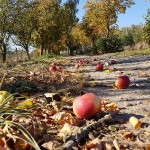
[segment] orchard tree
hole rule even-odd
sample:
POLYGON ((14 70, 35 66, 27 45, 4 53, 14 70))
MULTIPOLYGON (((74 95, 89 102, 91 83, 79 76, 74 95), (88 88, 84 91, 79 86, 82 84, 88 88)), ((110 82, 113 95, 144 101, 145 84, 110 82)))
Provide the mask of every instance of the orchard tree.
MULTIPOLYGON (((92 30, 92 34, 97 37, 104 38, 111 37, 109 36, 113 35, 116 30, 117 26, 116 21, 117 23, 117 18, 119 13, 125 13, 127 7, 131 7, 130 6, 135 3, 131 0, 97 0, 99 1, 91 0, 87 0, 87 1, 84 7, 86 11, 85 10, 85 15, 84 20, 87 24, 88 28, 92 30)), ((93 44, 94 46, 94 42, 93 40, 93 44)))
POLYGON ((12 28, 13 24, 12 20, 13 16, 13 12, 14 4, 13 0, 0 0, 0 50, 2 54, 2 61, 5 62, 6 60, 6 56, 9 43, 9 38, 10 40, 11 33, 10 29, 12 28))
POLYGON ((52 49, 55 42, 56 44, 59 39, 60 39, 61 35, 61 26, 60 1, 56 0, 50 0, 52 1, 46 0, 42 0, 44 1, 38 0, 36 0, 37 4, 38 4, 36 12, 37 16, 36 26, 36 30, 34 31, 33 38, 34 44, 38 47, 40 47, 41 51, 41 55, 43 55, 44 51, 48 53, 53 53, 53 49, 52 49))
POLYGON ((71 33, 71 37, 74 45, 78 46, 79 47, 78 51, 79 55, 81 52, 81 48, 84 47, 89 47, 91 42, 91 38, 87 35, 86 29, 85 31, 83 24, 79 23, 81 24, 75 24, 77 25, 73 27, 71 33))
POLYGON ((34 2, 33 1, 23 0, 21 1, 16 1, 14 15, 15 13, 14 22, 15 22, 13 27, 12 30, 12 34, 13 32, 14 36, 12 36, 12 41, 13 41, 15 45, 20 46, 26 51, 28 59, 30 59, 29 51, 29 47, 31 44, 32 35, 34 30, 35 30, 36 24, 36 19, 35 21, 36 15, 35 10, 36 6, 34 2))
POLYGON ((79 0, 67 0, 65 4, 64 2, 61 12, 62 10, 62 25, 63 35, 65 35, 66 43, 66 47, 67 45, 69 55, 73 55, 73 52, 75 48, 76 50, 76 45, 74 45, 74 41, 73 43, 71 32, 73 28, 74 28, 78 21, 78 18, 76 16, 77 10, 78 12, 77 7, 78 2, 79 4, 79 0))
POLYGON ((118 32, 118 36, 120 37, 122 41, 124 46, 126 46, 130 45, 130 46, 139 43, 137 42, 141 42, 143 39, 142 40, 143 25, 132 25, 129 27, 125 27, 121 28, 118 32))
POLYGON ((87 22, 89 26, 93 31, 93 34, 95 34, 98 36, 109 37, 110 34, 114 33, 115 29, 116 29, 116 25, 117 19, 119 13, 125 13, 127 7, 131 6, 132 3, 133 5, 133 1, 131 0, 97 0, 99 1, 91 0, 87 0, 86 4, 85 5, 86 12, 85 13, 85 22, 87 22))
POLYGON ((146 19, 146 23, 143 30, 143 37, 146 42, 150 45, 150 9, 148 9, 147 15, 145 19, 146 19))

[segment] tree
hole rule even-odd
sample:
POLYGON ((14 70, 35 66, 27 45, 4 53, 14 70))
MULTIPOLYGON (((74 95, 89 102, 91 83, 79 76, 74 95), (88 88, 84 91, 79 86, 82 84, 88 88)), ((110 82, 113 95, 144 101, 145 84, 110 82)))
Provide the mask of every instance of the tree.
POLYGON ((81 48, 84 47, 89 47, 91 42, 91 39, 88 35, 87 37, 86 29, 85 31, 84 27, 82 23, 78 24, 75 24, 77 25, 73 27, 71 33, 71 38, 73 42, 73 45, 76 45, 76 47, 79 47, 78 52, 79 55, 81 52, 81 48))
POLYGON ((146 19, 146 23, 143 30, 143 37, 146 42, 150 45, 150 9, 148 9, 147 15, 145 19, 146 19))
POLYGON ((141 25, 132 25, 129 27, 125 27, 121 28, 118 32, 118 36, 120 37, 122 41, 124 46, 131 46, 140 42, 144 39, 142 39, 143 26, 141 25))
MULTIPOLYGON (((131 7, 130 6, 135 3, 131 0, 99 0, 97 1, 93 0, 87 0, 86 4, 85 5, 85 15, 84 20, 87 24, 89 29, 90 28, 92 31, 92 35, 94 35, 97 37, 105 38, 110 36, 115 32, 117 28, 117 23, 116 25, 118 14, 121 13, 125 13, 127 7, 131 7)), ((95 41, 93 39, 93 46, 95 41)))
POLYGON ((32 1, 24 0, 20 1, 16 1, 14 12, 14 22, 15 22, 13 27, 12 29, 12 33, 15 35, 12 37, 12 41, 17 45, 20 46, 25 49, 25 50, 27 54, 29 60, 30 58, 29 51, 29 47, 31 44, 32 35, 34 30, 35 30, 36 24, 36 17, 37 17, 35 12, 36 6, 35 8, 36 4, 32 1))
POLYGON ((0 49, 2 53, 2 61, 5 62, 6 60, 7 48, 9 44, 9 42, 8 44, 11 34, 10 30, 13 25, 12 18, 13 18, 13 14, 12 12, 14 11, 12 11, 14 7, 14 3, 13 0, 0 0, 0 47, 1 47, 0 49))
POLYGON ((66 47, 67 45, 69 55, 73 55, 73 52, 76 47, 76 45, 74 45, 74 41, 73 43, 71 36, 71 32, 73 28, 77 23, 78 22, 78 18, 76 16, 77 10, 78 12, 77 7, 78 2, 79 4, 79 0, 67 0, 66 4, 65 2, 62 8, 62 22, 63 20, 62 25, 63 35, 67 36, 66 37, 66 47))
POLYGON ((92 0, 88 0, 85 5, 86 12, 85 13, 85 21, 88 23, 89 27, 93 29, 93 34, 95 34, 99 36, 108 37, 109 37, 109 35, 115 31, 116 27, 117 18, 119 13, 125 13, 126 9, 126 7, 130 7, 129 6, 134 3, 133 2, 132 0, 102 0, 96 1, 92 0))
POLYGON ((41 55, 43 55, 44 51, 49 53, 53 53, 53 49, 52 48, 54 45, 54 43, 57 43, 59 39, 60 39, 62 34, 61 29, 61 22, 60 5, 60 1, 54 0, 48 1, 50 0, 46 0, 40 1, 42 0, 36 0, 37 4, 38 4, 36 12, 37 16, 36 26, 36 30, 34 31, 33 38, 34 43, 36 46, 41 48, 41 55))

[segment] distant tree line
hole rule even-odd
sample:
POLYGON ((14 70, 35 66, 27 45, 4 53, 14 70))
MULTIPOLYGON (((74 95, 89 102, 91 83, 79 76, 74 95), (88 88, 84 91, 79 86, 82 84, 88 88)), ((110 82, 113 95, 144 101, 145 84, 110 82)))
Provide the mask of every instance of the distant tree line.
POLYGON ((70 56, 74 54, 74 53, 79 54, 90 52, 90 53, 95 54, 99 52, 104 53, 122 51, 123 46, 133 45, 143 40, 149 44, 150 44, 150 11, 149 9, 146 18, 146 24, 142 26, 143 25, 133 25, 130 27, 119 29, 116 23, 119 13, 125 13, 127 8, 134 4, 134 1, 130 0, 104 0, 98 1, 88 0, 85 4, 84 8, 85 10, 85 14, 81 23, 76 16, 77 12, 77 5, 79 4, 79 0, 68 0, 64 3, 59 0, 0 0, 0 54, 2 57, 2 61, 5 62, 10 48, 11 43, 21 47, 26 53, 29 60, 30 58, 30 48, 31 46, 38 50, 39 55, 48 54, 54 54, 59 55, 61 51, 66 50, 70 56))

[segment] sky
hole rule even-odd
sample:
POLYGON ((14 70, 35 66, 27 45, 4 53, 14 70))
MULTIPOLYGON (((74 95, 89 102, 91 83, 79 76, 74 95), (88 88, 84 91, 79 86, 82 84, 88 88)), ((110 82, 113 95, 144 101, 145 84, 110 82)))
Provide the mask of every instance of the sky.
MULTIPOLYGON (((143 24, 145 23, 145 19, 143 18, 147 13, 147 9, 150 8, 150 0, 148 3, 148 0, 134 0, 135 4, 130 7, 132 8, 127 8, 127 9, 125 14, 121 14, 118 16, 118 20, 117 23, 121 29, 121 27, 126 27, 130 26, 134 24, 135 25, 143 24)), ((82 20, 83 15, 84 17, 85 10, 83 9, 82 8, 86 1, 87 0, 80 0, 78 7, 77 7, 79 11, 78 12, 77 17, 78 17, 81 22, 82 20)), ((62 2, 64 2, 67 0, 62 0, 62 2)))

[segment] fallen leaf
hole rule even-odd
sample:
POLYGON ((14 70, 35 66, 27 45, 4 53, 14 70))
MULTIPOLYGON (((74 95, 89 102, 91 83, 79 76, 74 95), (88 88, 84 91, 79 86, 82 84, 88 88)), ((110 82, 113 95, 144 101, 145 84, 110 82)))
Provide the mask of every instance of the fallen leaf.
POLYGON ((93 87, 97 86, 97 82, 92 82, 91 81, 90 86, 93 87))
POLYGON ((113 150, 114 149, 114 145, 112 141, 102 141, 103 149, 109 150, 113 150))
POLYGON ((134 132, 124 131, 120 133, 122 134, 121 135, 126 139, 131 141, 135 141, 135 135, 132 133, 134 132))
POLYGON ((102 110, 107 112, 111 112, 114 111, 118 112, 119 110, 118 106, 114 103, 106 104, 105 106, 105 102, 102 106, 102 110))
POLYGON ((59 149, 63 148, 61 147, 61 143, 60 142, 55 140, 50 140, 52 141, 45 142, 44 144, 40 145, 47 150, 52 150, 59 149))
POLYGON ((33 107, 33 103, 31 99, 28 99, 18 103, 17 104, 17 108, 27 109, 28 108, 32 108, 33 107))
POLYGON ((61 101, 61 98, 59 94, 57 93, 45 93, 44 95, 46 98, 48 102, 49 103, 55 100, 57 101, 61 101))
POLYGON ((113 125, 109 125, 108 128, 110 130, 113 132, 116 131, 116 127, 113 125))
POLYGON ((50 117, 56 121, 60 121, 64 123, 68 123, 72 125, 76 125, 80 124, 80 122, 77 118, 73 117, 71 113, 66 111, 67 112, 63 111, 61 112, 59 112, 52 116, 50 117))
POLYGON ((26 150, 28 145, 26 142, 20 139, 16 141, 14 146, 15 150, 26 150))
POLYGON ((94 139, 93 140, 88 142, 87 144, 86 142, 86 148, 92 150, 103 150, 102 143, 100 140, 101 139, 96 138, 94 139))
POLYGON ((71 135, 73 133, 77 132, 79 128, 80 127, 69 125, 71 124, 65 123, 63 127, 60 131, 58 135, 59 137, 63 138, 63 140, 67 137, 65 136, 71 135))
POLYGON ((116 150, 120 150, 119 144, 117 139, 116 138, 113 142, 114 146, 115 146, 116 150))
POLYGON ((107 69, 102 72, 106 73, 110 73, 114 71, 110 69, 109 69, 107 69))
POLYGON ((133 116, 132 115, 129 119, 130 124, 136 129, 137 129, 141 128, 142 122, 135 117, 133 116))

